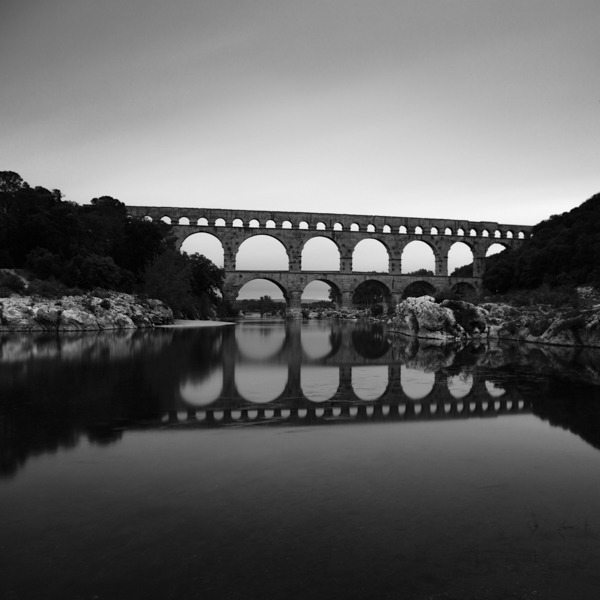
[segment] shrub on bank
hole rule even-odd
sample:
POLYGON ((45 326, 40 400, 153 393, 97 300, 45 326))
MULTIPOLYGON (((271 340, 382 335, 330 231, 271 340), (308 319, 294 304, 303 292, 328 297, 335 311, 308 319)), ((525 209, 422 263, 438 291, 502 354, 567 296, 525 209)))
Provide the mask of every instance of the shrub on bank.
POLYGON ((2 272, 0 275, 0 287, 8 291, 9 296, 12 292, 20 294, 25 290, 25 285, 21 278, 14 274, 9 272, 2 272))

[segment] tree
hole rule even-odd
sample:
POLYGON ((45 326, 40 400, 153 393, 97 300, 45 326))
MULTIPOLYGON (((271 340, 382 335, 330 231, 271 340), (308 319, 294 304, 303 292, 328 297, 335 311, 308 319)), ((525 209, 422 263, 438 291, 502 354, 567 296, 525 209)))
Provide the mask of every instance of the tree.
POLYGON ((381 283, 374 281, 367 281, 360 284, 356 289, 353 295, 353 303, 360 306, 371 306, 371 305, 383 302, 384 289, 381 283))
POLYGON ((0 192, 5 193, 15 193, 21 189, 29 187, 29 186, 22 178, 18 173, 10 171, 0 171, 0 192))
POLYGON ((154 259, 144 270, 143 276, 145 283, 145 291, 150 297, 159 299, 164 302, 179 316, 193 316, 194 309, 192 300, 191 267, 185 256, 173 250, 168 249, 154 259))
POLYGON ((191 283, 192 291, 195 295, 200 296, 205 293, 216 303, 222 295, 222 289, 225 277, 225 273, 224 269, 218 267, 203 255, 197 253, 188 256, 188 260, 191 267, 191 283))

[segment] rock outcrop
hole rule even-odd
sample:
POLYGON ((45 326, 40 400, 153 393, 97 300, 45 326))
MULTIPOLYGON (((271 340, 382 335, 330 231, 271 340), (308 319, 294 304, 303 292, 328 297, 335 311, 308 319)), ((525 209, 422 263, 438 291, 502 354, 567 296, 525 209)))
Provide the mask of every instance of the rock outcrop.
POLYGON ((388 323, 390 330, 401 333, 422 338, 449 341, 485 338, 569 346, 600 347, 600 305, 587 309, 562 311, 541 306, 534 307, 516 308, 506 304, 484 304, 477 306, 464 301, 446 300, 438 305, 430 295, 417 298, 410 298, 398 304, 395 314, 388 323))
POLYGON ((29 332, 58 331, 90 331, 144 328, 173 323, 173 313, 165 304, 158 300, 150 299, 141 301, 129 294, 108 292, 101 298, 90 294, 82 296, 66 296, 56 300, 43 298, 15 296, 0 299, 0 332, 24 331, 29 332))
MULTIPOLYGON (((423 296, 418 298, 409 298, 398 304, 395 314, 391 321, 391 329, 406 334, 430 339, 447 340, 460 339, 468 336, 467 329, 472 331, 476 328, 469 323, 465 329, 466 321, 469 317, 465 302, 454 302, 457 306, 455 311, 451 306, 436 303, 431 296, 423 296), (462 317, 463 323, 459 322, 458 317, 462 317)), ((478 312, 477 326, 485 328, 485 318, 482 322, 478 312)))

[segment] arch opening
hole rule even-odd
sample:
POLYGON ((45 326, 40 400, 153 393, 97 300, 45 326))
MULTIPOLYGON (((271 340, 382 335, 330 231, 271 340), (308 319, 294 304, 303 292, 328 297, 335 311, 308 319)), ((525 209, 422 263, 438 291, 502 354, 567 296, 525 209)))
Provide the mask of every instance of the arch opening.
POLYGON ((401 274, 411 274, 425 276, 433 276, 435 273, 435 256, 432 248, 426 242, 420 241, 411 241, 403 250, 401 260, 402 267, 401 274))
POLYGON ((301 256, 301 270, 314 271, 340 271, 340 253, 337 244, 332 240, 325 237, 317 236, 310 239, 303 245, 301 256))
POLYGON ((392 302, 391 292, 387 286, 381 282, 376 280, 367 280, 358 285, 353 294, 352 301, 354 305, 360 308, 370 308, 377 305, 390 306, 392 302))
POLYGON ((507 249, 503 244, 497 243, 492 243, 488 248, 486 252, 486 258, 493 255, 500 253, 507 249))
POLYGON ((243 312, 245 317, 269 316, 275 316, 282 315, 289 304, 289 298, 286 290, 274 282, 263 278, 256 278, 245 283, 238 291, 235 302, 235 306, 243 312))
POLYGON ((388 250, 384 244, 378 240, 374 239, 363 239, 354 248, 352 256, 352 272, 389 272, 389 255, 388 250))
POLYGON ((451 291, 455 294, 461 297, 471 297, 476 295, 477 291, 475 287, 471 284, 466 282, 459 282, 452 286, 451 291))
POLYGON ((276 238, 266 235, 256 235, 245 240, 239 247, 236 257, 236 270, 269 271, 274 271, 289 270, 289 261, 286 249, 282 242, 276 238))
POLYGON ((413 297, 420 297, 428 295, 432 296, 436 293, 436 289, 431 283, 424 281, 417 281, 408 285, 405 289, 402 295, 402 299, 413 297))
POLYGON ((325 280, 314 280, 307 284, 302 293, 301 302, 303 308, 329 308, 336 307, 341 308, 342 304, 342 296, 338 287, 334 284, 325 280))
POLYGON ((221 268, 224 266, 224 250, 221 241, 215 236, 209 233, 199 232, 186 237, 181 246, 181 252, 192 255, 196 253, 201 254, 210 260, 217 266, 221 268))
POLYGON ((447 274, 451 276, 461 276, 465 277, 469 276, 473 276, 473 262, 474 258, 472 250, 469 245, 463 242, 456 242, 451 247, 448 253, 448 270, 447 274))

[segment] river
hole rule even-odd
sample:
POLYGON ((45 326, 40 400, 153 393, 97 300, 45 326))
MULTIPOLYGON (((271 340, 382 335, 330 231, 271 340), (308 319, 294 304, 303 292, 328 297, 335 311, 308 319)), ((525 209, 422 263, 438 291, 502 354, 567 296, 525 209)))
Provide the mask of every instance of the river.
POLYGON ((157 598, 172 599, 413 599, 596 598, 600 583, 600 355, 594 350, 504 344, 443 346, 389 334, 381 324, 325 322, 282 322, 257 320, 224 327, 62 335, 3 335, 0 339, 0 596, 9 600, 157 598))

